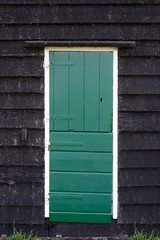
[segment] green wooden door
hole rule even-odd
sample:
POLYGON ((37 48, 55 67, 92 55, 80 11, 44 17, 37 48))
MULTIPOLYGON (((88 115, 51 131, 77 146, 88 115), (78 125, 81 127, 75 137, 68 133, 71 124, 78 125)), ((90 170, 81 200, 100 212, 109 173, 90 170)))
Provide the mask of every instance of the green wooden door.
POLYGON ((51 222, 71 222, 94 223, 111 223, 112 183, 112 104, 113 52, 50 52, 50 207, 49 218, 51 222))

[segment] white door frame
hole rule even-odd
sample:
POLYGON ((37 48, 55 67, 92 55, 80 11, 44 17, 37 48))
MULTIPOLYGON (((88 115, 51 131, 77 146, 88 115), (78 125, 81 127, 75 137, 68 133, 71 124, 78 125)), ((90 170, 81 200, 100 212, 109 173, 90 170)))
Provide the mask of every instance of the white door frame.
POLYGON ((112 189, 112 215, 113 219, 117 219, 118 211, 118 49, 114 47, 115 48, 107 47, 46 47, 44 50, 44 62, 45 80, 44 78, 45 90, 44 94, 45 96, 45 105, 44 109, 45 113, 45 148, 45 160, 44 158, 45 166, 45 218, 49 218, 49 163, 50 159, 49 152, 50 139, 49 132, 49 92, 49 52, 52 51, 69 51, 67 52, 75 51, 86 52, 84 51, 97 52, 113 52, 113 161, 112 182, 113 182, 112 189))

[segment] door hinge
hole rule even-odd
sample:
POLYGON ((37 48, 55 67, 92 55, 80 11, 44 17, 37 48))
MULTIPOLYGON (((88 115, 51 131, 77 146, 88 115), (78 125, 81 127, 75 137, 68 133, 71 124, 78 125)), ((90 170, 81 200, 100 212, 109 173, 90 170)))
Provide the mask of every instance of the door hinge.
POLYGON ((75 117, 73 116, 54 116, 49 118, 51 119, 49 120, 66 120, 71 121, 75 120, 75 117))
POLYGON ((48 146, 54 146, 52 147, 56 146, 67 147, 81 147, 84 145, 81 143, 76 143, 66 142, 68 143, 64 142, 54 142, 48 146))

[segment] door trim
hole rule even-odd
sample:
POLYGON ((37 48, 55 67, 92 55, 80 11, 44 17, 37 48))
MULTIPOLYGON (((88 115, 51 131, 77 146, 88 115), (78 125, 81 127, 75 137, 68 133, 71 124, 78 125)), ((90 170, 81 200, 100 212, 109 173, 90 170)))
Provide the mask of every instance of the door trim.
POLYGON ((94 52, 113 52, 113 165, 112 180, 113 184, 112 189, 112 215, 113 219, 117 219, 118 215, 118 48, 112 47, 114 48, 108 47, 47 47, 45 48, 44 49, 44 83, 45 87, 44 92, 44 99, 45 103, 44 112, 45 117, 44 121, 45 125, 45 154, 44 158, 45 168, 45 183, 44 187, 45 197, 45 218, 49 218, 49 163, 50 159, 49 154, 49 147, 50 143, 49 132, 49 81, 49 52, 52 51, 78 51, 83 52, 87 51, 94 52))

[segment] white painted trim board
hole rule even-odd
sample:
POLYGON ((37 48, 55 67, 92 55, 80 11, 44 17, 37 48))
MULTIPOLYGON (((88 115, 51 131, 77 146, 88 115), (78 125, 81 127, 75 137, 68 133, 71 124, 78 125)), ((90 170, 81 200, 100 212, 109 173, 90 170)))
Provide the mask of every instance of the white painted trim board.
POLYGON ((45 95, 44 93, 45 99, 45 153, 45 218, 49 218, 49 162, 50 158, 49 154, 49 150, 48 146, 50 145, 49 130, 49 52, 52 51, 88 51, 95 52, 93 51, 100 52, 107 52, 112 51, 113 53, 113 175, 112 179, 113 184, 112 189, 112 201, 113 199, 112 208, 112 215, 113 219, 117 219, 118 215, 118 50, 117 48, 105 47, 107 48, 99 47, 46 47, 44 50, 44 65, 45 77, 44 81, 45 85, 45 95))

